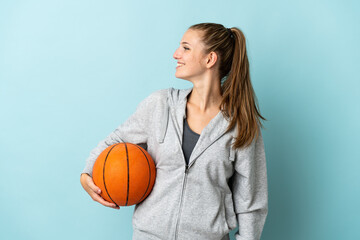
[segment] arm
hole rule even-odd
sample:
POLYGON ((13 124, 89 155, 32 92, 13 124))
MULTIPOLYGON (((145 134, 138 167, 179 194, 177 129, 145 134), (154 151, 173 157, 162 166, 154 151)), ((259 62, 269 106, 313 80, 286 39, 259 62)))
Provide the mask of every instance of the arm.
POLYGON ((92 172, 93 166, 97 158, 103 150, 112 145, 116 143, 123 142, 130 142, 134 144, 142 145, 146 149, 147 140, 149 135, 149 131, 147 126, 150 126, 149 122, 151 118, 151 108, 154 104, 154 93, 145 98, 142 102, 141 101, 138 105, 135 112, 123 123, 119 126, 103 140, 99 142, 97 146, 90 152, 90 156, 86 160, 86 164, 81 174, 80 181, 84 189, 90 196, 94 201, 98 202, 103 205, 109 207, 116 209, 120 209, 121 208, 114 203, 108 202, 101 197, 101 189, 94 184, 92 177, 92 172))
POLYGON ((232 177, 232 189, 234 205, 239 225, 239 230, 235 235, 236 240, 259 240, 264 226, 268 211, 268 197, 267 174, 265 152, 261 130, 258 139, 255 138, 251 145, 243 150, 236 152, 235 169, 234 174, 232 177))
POLYGON ((83 168, 82 174, 85 173, 92 177, 92 169, 95 162, 97 158, 103 150, 112 145, 116 143, 123 142, 128 142, 141 145, 146 149, 146 145, 148 137, 148 126, 150 126, 149 122, 151 118, 151 105, 155 103, 153 103, 153 93, 139 103, 137 107, 135 112, 124 122, 119 126, 104 139, 98 143, 98 145, 91 151, 89 156, 86 160, 86 164, 84 170, 83 168))

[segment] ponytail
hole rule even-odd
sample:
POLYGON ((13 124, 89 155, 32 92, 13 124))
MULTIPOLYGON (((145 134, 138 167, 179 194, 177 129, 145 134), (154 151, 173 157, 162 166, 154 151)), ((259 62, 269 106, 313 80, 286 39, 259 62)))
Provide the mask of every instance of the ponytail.
POLYGON ((225 118, 229 120, 229 125, 226 131, 227 132, 236 127, 237 135, 232 147, 236 149, 249 146, 255 137, 258 138, 260 131, 260 127, 263 127, 260 119, 267 120, 260 114, 256 96, 251 83, 249 68, 249 63, 246 48, 246 40, 244 34, 240 29, 235 27, 231 28, 231 32, 221 24, 209 23, 200 23, 190 27, 191 29, 203 31, 203 41, 207 47, 206 52, 214 51, 220 56, 219 73, 221 81, 221 93, 222 97, 221 106, 221 110, 225 118))

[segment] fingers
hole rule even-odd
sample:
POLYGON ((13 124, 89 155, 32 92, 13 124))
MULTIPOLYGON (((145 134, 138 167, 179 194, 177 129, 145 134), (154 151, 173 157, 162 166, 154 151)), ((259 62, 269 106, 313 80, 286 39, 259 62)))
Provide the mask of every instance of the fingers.
POLYGON ((97 186, 95 184, 91 176, 84 174, 84 177, 82 177, 86 180, 82 181, 83 186, 86 191, 91 197, 94 201, 98 202, 103 205, 109 207, 116 209, 120 209, 120 207, 114 203, 110 202, 107 201, 102 198, 100 194, 101 194, 101 189, 97 186), (84 185, 83 183, 84 182, 84 185))
POLYGON ((94 201, 95 201, 107 207, 110 207, 115 209, 119 209, 121 208, 114 203, 113 203, 106 201, 100 196, 101 192, 101 189, 97 186, 95 184, 93 178, 88 175, 87 174, 86 181, 86 185, 88 189, 86 189, 88 193, 94 201))
POLYGON ((94 192, 98 194, 102 193, 101 192, 101 189, 97 186, 95 184, 92 178, 90 176, 86 181, 89 188, 94 192))
POLYGON ((107 207, 110 207, 115 209, 119 209, 121 208, 114 203, 109 202, 105 200, 99 195, 95 193, 92 196, 92 198, 93 200, 98 202, 103 205, 107 207))

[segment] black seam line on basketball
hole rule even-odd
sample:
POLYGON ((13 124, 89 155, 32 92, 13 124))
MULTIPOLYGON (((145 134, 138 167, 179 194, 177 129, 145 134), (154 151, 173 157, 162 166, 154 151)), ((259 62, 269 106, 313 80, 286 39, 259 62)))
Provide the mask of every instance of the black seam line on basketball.
POLYGON ((146 190, 143 195, 140 199, 139 202, 141 202, 146 194, 146 193, 148 190, 150 185, 151 177, 151 172, 149 160, 144 152, 139 146, 135 145, 137 147, 141 150, 147 160, 149 172, 149 177, 148 184, 146 190))
POLYGON ((107 154, 107 155, 104 162, 103 171, 103 179, 105 190, 108 196, 111 200, 112 201, 117 205, 117 204, 111 197, 107 189, 105 179, 105 167, 107 159, 112 149, 116 146, 120 144, 119 142, 118 144, 116 144, 111 148, 107 154))
POLYGON ((125 143, 126 154, 127 160, 127 193, 125 206, 129 205, 128 204, 129 190, 129 174, 130 176, 129 171, 129 160, 128 153, 127 144, 125 143))

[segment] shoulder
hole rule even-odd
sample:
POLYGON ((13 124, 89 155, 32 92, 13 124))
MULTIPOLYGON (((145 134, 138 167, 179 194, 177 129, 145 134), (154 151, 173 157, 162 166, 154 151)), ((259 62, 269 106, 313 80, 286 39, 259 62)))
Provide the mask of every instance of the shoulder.
POLYGON ((186 100, 186 97, 188 94, 192 89, 193 88, 183 89, 178 89, 171 87, 169 88, 160 89, 155 91, 154 91, 147 96, 143 102, 152 103, 168 103, 171 105, 175 105, 180 102, 186 100))
POLYGON ((166 99, 168 95, 168 93, 171 88, 168 88, 164 89, 160 89, 152 92, 148 97, 149 98, 157 100, 160 100, 165 98, 166 99))
POLYGON ((152 92, 144 99, 148 102, 157 102, 166 100, 168 96, 168 91, 169 93, 170 88, 165 88, 167 89, 160 89, 152 92))
POLYGON ((139 105, 141 106, 145 106, 147 105, 156 103, 162 101, 162 100, 167 98, 167 94, 168 90, 166 89, 161 89, 152 92, 145 97, 142 101, 140 101, 139 105))

